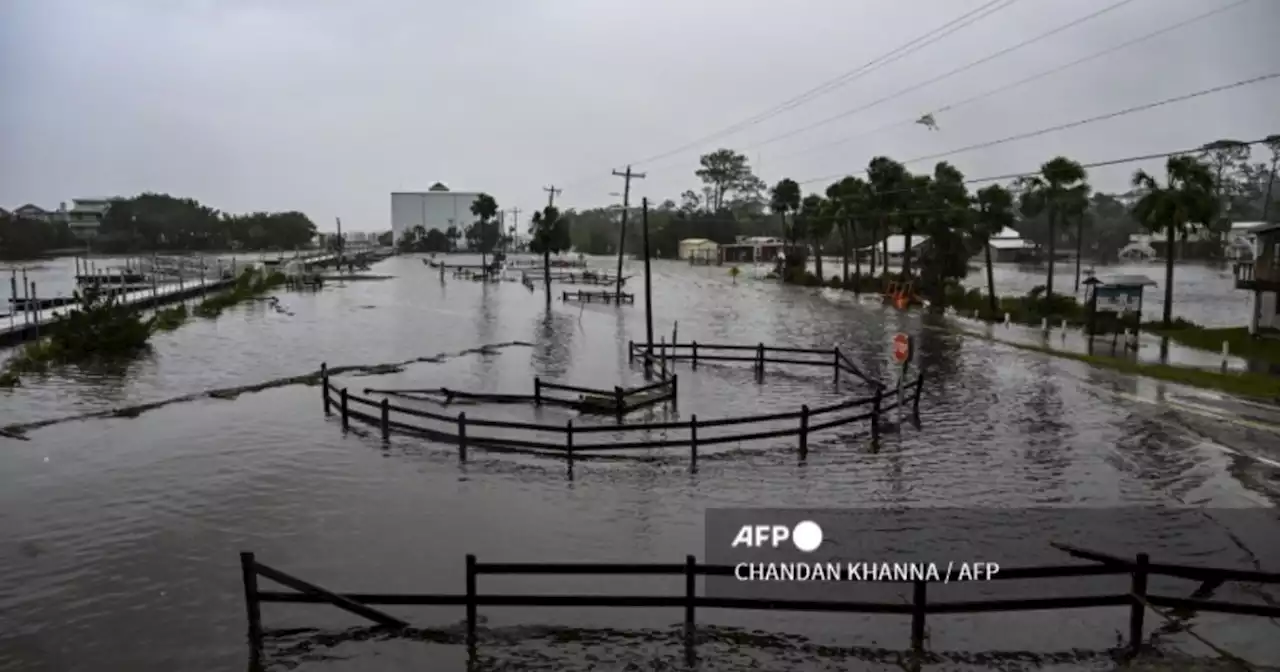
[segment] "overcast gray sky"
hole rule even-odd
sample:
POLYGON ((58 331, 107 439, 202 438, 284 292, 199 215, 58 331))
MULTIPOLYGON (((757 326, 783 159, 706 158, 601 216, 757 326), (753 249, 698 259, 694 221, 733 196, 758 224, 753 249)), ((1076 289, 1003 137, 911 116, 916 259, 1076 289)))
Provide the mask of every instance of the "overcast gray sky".
MULTIPOLYGON (((558 205, 578 207, 606 204, 623 185, 609 170, 665 152, 768 109, 984 4, 984 0, 506 0, 0 0, 0 206, 54 205, 74 198, 156 191, 191 197, 227 211, 299 209, 327 230, 339 216, 348 230, 389 229, 389 192, 423 190, 438 180, 457 190, 489 191, 504 208, 545 205, 544 185, 564 185, 558 205)), ((820 128, 757 147, 752 144, 895 93, 1116 2, 1112 0, 1020 0, 1007 9, 782 115, 675 156, 636 167, 650 176, 634 186, 633 197, 674 198, 695 184, 697 154, 720 145, 744 150, 768 183, 787 176, 800 180, 860 169, 877 153, 908 160, 1280 71, 1280 0, 1258 0, 1115 54, 936 116, 938 132, 909 124, 822 149, 804 150, 901 122, 1236 0, 1138 0, 1065 32, 820 128)), ((1085 162, 1191 147, 1219 138, 1254 139, 1280 131, 1280 79, 1158 109, 948 158, 971 177, 1030 170, 1059 152, 1085 162)), ((1095 186, 1121 188, 1135 165, 1093 171, 1095 186)), ((908 165, 928 171, 932 160, 908 165)))

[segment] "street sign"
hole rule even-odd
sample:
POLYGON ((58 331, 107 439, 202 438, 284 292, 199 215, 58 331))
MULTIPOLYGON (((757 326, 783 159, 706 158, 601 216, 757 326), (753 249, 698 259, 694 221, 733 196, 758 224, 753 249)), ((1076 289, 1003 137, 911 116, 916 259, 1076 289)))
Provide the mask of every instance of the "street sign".
POLYGON ((904 333, 897 333, 893 338, 893 355, 896 362, 904 365, 908 363, 911 358, 912 352, 912 344, 910 336, 904 333))

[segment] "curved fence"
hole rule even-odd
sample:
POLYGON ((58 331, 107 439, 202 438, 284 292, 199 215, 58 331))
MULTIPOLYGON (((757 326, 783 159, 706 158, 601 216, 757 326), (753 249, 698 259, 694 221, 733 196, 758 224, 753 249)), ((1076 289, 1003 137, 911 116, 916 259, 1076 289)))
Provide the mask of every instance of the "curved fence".
POLYGON ((873 440, 880 438, 884 413, 908 407, 917 420, 924 375, 892 392, 883 384, 865 377, 838 348, 818 349, 732 345, 683 344, 679 346, 628 343, 632 359, 639 358, 660 377, 657 383, 635 388, 593 389, 534 379, 533 395, 476 393, 439 388, 426 390, 364 390, 364 394, 383 394, 381 400, 358 395, 332 384, 325 365, 321 365, 323 406, 326 416, 338 412, 345 430, 353 420, 379 427, 385 441, 394 432, 415 435, 458 446, 459 459, 466 460, 468 448, 551 455, 570 459, 657 449, 688 448, 692 464, 696 464, 700 447, 791 437, 795 437, 800 458, 807 457, 811 433, 866 422, 873 440), (698 361, 754 363, 759 376, 767 363, 829 367, 838 383, 841 372, 853 375, 871 386, 871 394, 820 406, 803 405, 797 410, 745 416, 701 419, 696 414, 683 421, 623 423, 623 416, 633 410, 678 399, 679 375, 669 374, 667 364, 688 359, 695 367, 698 361), (616 416, 618 424, 576 424, 572 418, 559 425, 468 417, 466 412, 450 414, 391 403, 391 395, 446 404, 462 400, 486 402, 548 404, 573 407, 585 413, 616 416), (578 393, 578 399, 562 397, 554 392, 578 393))

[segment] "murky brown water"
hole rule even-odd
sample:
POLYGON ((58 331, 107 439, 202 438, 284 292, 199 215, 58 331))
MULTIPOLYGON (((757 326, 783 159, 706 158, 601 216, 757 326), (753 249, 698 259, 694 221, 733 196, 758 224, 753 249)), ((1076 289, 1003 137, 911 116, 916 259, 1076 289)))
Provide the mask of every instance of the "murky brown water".
MULTIPOLYGON (((254 550, 262 561, 334 589, 356 592, 461 592, 465 552, 486 560, 614 560, 679 562, 686 553, 703 554, 702 511, 713 506, 973 506, 1176 504, 1219 507, 1274 506, 1280 481, 1272 468, 1216 447, 1224 435, 1247 453, 1279 453, 1271 437, 1235 433, 1122 397, 1150 385, 1062 360, 922 329, 919 316, 856 305, 848 296, 728 277, 722 269, 655 262, 656 328, 667 335, 676 320, 682 341, 841 346, 879 375, 889 378, 889 335, 901 329, 918 335, 920 362, 930 371, 921 430, 908 430, 873 453, 862 433, 832 433, 813 443, 807 464, 785 443, 704 459, 692 474, 685 460, 582 462, 569 478, 562 461, 476 453, 462 466, 452 448, 397 436, 385 447, 374 432, 342 432, 336 420, 323 418, 318 388, 292 385, 226 400, 206 399, 163 407, 134 418, 92 419, 35 429, 27 442, 0 439, 0 670, 242 670, 248 660, 237 551, 254 550)), ((486 286, 450 279, 445 285, 415 258, 397 258, 375 268, 397 279, 336 285, 314 294, 280 293, 290 316, 257 302, 156 337, 154 352, 122 376, 89 372, 29 381, 30 388, 0 392, 0 426, 149 401, 306 373, 320 366, 393 362, 513 340, 530 344, 412 365, 389 377, 342 377, 351 388, 405 386, 528 392, 533 375, 600 387, 633 378, 624 343, 645 338, 642 307, 556 306, 548 320, 540 297, 516 283, 486 286)), ((481 609, 492 632, 482 650, 490 669, 668 669, 680 659, 677 610, 481 609)), ((896 669, 893 652, 907 647, 906 619, 707 611, 703 669, 896 669), (774 633, 797 633, 812 643, 777 638, 774 633)), ((396 610, 426 633, 380 642, 345 629, 360 623, 320 606, 266 605, 267 628, 319 628, 273 638, 267 660, 275 670, 463 669, 456 608, 396 610)), ((1124 611, 1088 615, 1025 614, 960 617, 931 624, 931 648, 949 655, 937 669, 1110 668, 1109 659, 1070 651, 1112 647, 1126 619, 1124 611), (1037 651, 1032 662, 973 651, 1037 651)), ((747 370, 707 367, 683 373, 680 413, 710 417, 784 409, 835 397, 825 373, 776 372, 758 387, 747 370)), ((551 578, 483 580, 481 590, 651 592, 680 590, 679 580, 613 579, 586 584, 551 578)), ((1236 619, 1202 617, 1196 630, 1262 662, 1276 663, 1275 639, 1236 619)), ((1169 637, 1169 646, 1196 646, 1187 638, 1169 637)))

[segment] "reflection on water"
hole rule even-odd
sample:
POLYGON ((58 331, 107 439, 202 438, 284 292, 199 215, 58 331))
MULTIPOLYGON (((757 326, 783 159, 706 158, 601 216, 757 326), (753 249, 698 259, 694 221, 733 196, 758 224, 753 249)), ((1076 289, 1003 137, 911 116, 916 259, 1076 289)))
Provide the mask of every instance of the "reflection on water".
MULTIPOLYGON (((30 433, 30 441, 0 440, 0 670, 222 670, 245 665, 244 624, 236 551, 253 549, 264 562, 343 591, 460 592, 466 552, 486 561, 678 561, 689 553, 704 555, 702 513, 712 507, 886 506, 1017 507, 1061 501, 1092 507, 1182 502, 1202 506, 1272 505, 1274 473, 1228 456, 1163 408, 1116 395, 1150 393, 1131 378, 985 341, 925 330, 920 316, 856 303, 848 293, 807 290, 739 276, 736 284, 719 269, 655 261, 655 331, 667 335, 678 320, 680 342, 784 344, 843 349, 878 380, 895 380, 888 339, 899 330, 916 337, 918 365, 928 372, 919 430, 909 426, 873 447, 865 431, 816 433, 802 465, 790 440, 726 449, 690 470, 685 452, 657 461, 582 461, 568 479, 563 461, 475 452, 459 466, 456 448, 396 435, 384 446, 377 432, 341 432, 337 419, 323 417, 316 387, 292 386, 242 396, 174 404, 138 416, 56 424, 30 433)), ((446 281, 413 257, 386 260, 376 271, 398 276, 387 282, 350 282, 313 293, 279 293, 293 316, 246 305, 155 337, 154 352, 121 376, 63 375, 33 380, 26 390, 0 390, 0 426, 313 372, 319 365, 372 364, 448 354, 381 379, 349 378, 351 388, 399 386, 528 391, 532 376, 603 387, 643 380, 626 360, 626 340, 645 341, 643 308, 555 306, 547 315, 541 296, 518 285, 446 281), (530 342, 492 354, 453 355, 483 343, 530 342)), ((600 663, 648 670, 669 651, 664 634, 680 617, 677 611, 485 609, 488 625, 509 636, 487 653, 512 669, 599 669, 600 663)), ((906 626, 894 619, 708 611, 707 669, 847 669, 906 646, 906 626), (809 642, 768 643, 733 630, 804 633, 809 642), (861 653, 830 654, 829 644, 861 653)), ((640 417, 719 417, 779 411, 840 398, 828 374, 772 368, 762 383, 746 367, 682 366, 679 409, 652 408, 640 417)), ((1112 647, 1115 635, 1091 614, 1078 620, 1045 613, 931 620, 931 646, 966 661, 977 650, 1064 651, 1112 647)), ((281 643, 279 669, 456 668, 460 646, 447 642, 351 641, 308 650, 281 643)), ((615 577, 604 580, 485 578, 483 591, 665 593, 680 588, 665 578, 615 577)), ((354 623, 335 610, 272 605, 263 612, 268 627, 313 627, 340 634, 354 623)), ((1255 654, 1271 641, 1233 620, 1199 619, 1196 629, 1255 654)), ((396 610, 417 626, 456 632, 460 609, 396 610)), ((491 411, 521 413, 563 425, 564 409, 491 411)), ((1241 435, 1241 445, 1263 451, 1272 437, 1241 435)))

